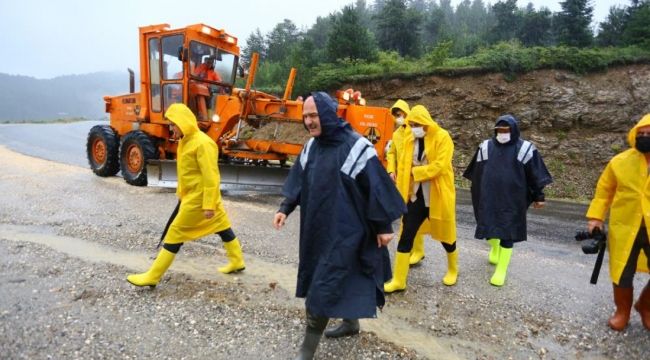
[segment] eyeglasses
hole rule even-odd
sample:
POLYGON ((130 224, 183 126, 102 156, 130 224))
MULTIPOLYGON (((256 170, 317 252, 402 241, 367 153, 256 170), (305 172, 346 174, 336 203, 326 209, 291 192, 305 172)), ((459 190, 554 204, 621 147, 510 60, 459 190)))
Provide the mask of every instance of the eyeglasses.
POLYGON ((650 137, 650 132, 637 132, 636 137, 650 137))
POLYGON ((303 120, 309 118, 317 118, 319 117, 318 112, 314 112, 310 113, 307 113, 303 114, 303 120))

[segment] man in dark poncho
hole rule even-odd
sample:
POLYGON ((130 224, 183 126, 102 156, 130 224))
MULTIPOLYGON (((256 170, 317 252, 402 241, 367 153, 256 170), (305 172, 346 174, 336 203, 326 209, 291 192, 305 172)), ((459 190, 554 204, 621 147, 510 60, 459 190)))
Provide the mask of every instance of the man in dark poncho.
POLYGON ((376 308, 384 305, 383 282, 391 276, 385 273, 387 251, 385 247, 393 237, 391 223, 402 216, 405 211, 405 206, 397 190, 377 157, 376 150, 369 141, 353 131, 350 125, 337 116, 337 103, 327 93, 315 92, 304 101, 303 108, 303 121, 312 138, 307 142, 292 168, 283 188, 284 200, 274 218, 274 226, 278 229, 282 227, 288 215, 300 204, 300 240, 299 261, 296 296, 306 299, 306 333, 297 359, 312 359, 329 318, 342 318, 349 323, 357 322, 359 318, 376 318, 376 308))
POLYGON ((489 262, 497 267, 489 283, 495 286, 503 286, 511 256, 514 242, 525 241, 527 237, 526 212, 532 202, 534 208, 543 208, 545 199, 543 191, 544 187, 552 182, 552 178, 535 146, 531 142, 521 139, 517 121, 512 115, 504 115, 497 119, 494 137, 482 142, 463 176, 472 182, 471 188, 472 200, 477 226, 475 233, 476 239, 487 239, 491 246, 489 262))

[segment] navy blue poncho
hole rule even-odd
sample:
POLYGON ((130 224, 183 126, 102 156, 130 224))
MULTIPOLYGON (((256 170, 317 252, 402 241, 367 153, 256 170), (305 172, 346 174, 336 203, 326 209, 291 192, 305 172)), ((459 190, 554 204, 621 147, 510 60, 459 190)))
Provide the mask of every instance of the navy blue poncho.
POLYGON ((504 144, 497 142, 495 137, 483 141, 463 175, 472 182, 471 189, 472 201, 477 224, 475 235, 476 239, 486 239, 495 238, 522 241, 527 239, 526 211, 533 201, 544 201, 543 188, 552 182, 552 178, 535 146, 531 142, 521 139, 516 119, 510 115, 504 115, 497 119, 496 125, 509 125, 511 130, 511 140, 504 144))
POLYGON ((369 141, 352 130, 350 125, 337 116, 337 103, 324 92, 312 93, 318 111, 322 132, 320 136, 312 138, 307 142, 292 168, 283 188, 284 201, 279 211, 288 215, 300 204, 300 239, 299 262, 296 297, 305 297, 307 310, 314 315, 335 318, 367 318, 376 316, 376 308, 384 305, 383 283, 391 277, 387 249, 377 247, 377 234, 392 233, 391 223, 402 216, 406 209, 402 199, 377 157, 375 149, 369 141))

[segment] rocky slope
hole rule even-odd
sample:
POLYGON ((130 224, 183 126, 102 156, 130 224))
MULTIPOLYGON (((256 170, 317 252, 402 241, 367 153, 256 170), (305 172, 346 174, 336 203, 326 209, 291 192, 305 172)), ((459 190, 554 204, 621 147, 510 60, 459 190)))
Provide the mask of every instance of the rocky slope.
MULTIPOLYGON (((406 80, 374 81, 349 85, 361 91, 373 106, 391 106, 394 101, 401 98, 407 100, 411 105, 420 104, 426 106, 437 121, 452 134, 456 147, 454 163, 458 175, 463 171, 481 140, 491 135, 492 127, 496 118, 502 113, 512 113, 519 119, 523 137, 532 140, 540 150, 555 180, 554 184, 548 187, 547 195, 559 198, 589 199, 599 175, 607 161, 615 154, 628 147, 626 138, 628 130, 645 114, 650 113, 650 65, 635 65, 612 68, 606 72, 581 75, 555 70, 541 70, 522 75, 509 82, 502 74, 483 74, 454 77, 429 76, 406 80)), ((457 180, 462 187, 468 185, 458 176, 457 180)))

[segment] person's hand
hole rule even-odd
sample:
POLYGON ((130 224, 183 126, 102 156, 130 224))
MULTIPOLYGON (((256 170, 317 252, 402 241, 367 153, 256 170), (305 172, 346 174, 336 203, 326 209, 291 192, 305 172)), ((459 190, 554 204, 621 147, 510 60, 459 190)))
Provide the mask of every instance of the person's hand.
POLYGON ((545 202, 543 201, 535 201, 537 202, 533 202, 533 208, 538 209, 540 209, 544 207, 545 206, 545 202))
POLYGON ((215 211, 213 210, 203 210, 204 217, 207 219, 210 219, 214 217, 215 213, 215 211))
POLYGON ((387 246, 390 242, 392 239, 394 234, 392 233, 388 233, 384 234, 378 234, 377 237, 377 241, 378 247, 387 246))
POLYGON ((283 213, 279 212, 277 212, 274 217, 273 222, 273 226, 278 230, 284 226, 285 221, 287 217, 287 215, 283 213))
POLYGON ((389 173, 389 176, 394 183, 396 182, 396 174, 394 173, 389 173))
POLYGON ((587 229, 588 227, 588 232, 591 234, 594 228, 600 228, 602 231, 603 227, 603 222, 602 220, 594 219, 589 219, 587 229))

